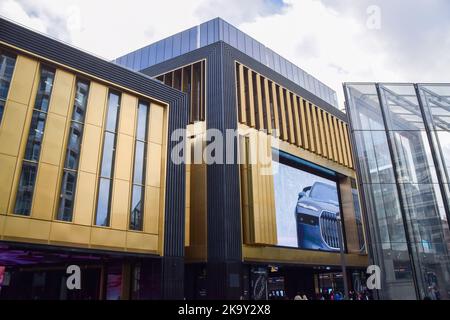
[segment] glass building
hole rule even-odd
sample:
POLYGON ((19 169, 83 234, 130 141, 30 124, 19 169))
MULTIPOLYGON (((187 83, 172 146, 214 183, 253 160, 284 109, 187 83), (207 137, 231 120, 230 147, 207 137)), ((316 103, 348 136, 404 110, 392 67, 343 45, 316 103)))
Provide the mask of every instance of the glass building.
POLYGON ((449 177, 448 172, 450 161, 450 85, 428 84, 346 83, 344 88, 359 182, 359 188, 368 226, 368 244, 372 263, 381 266, 382 288, 379 292, 382 299, 450 299, 449 223, 449 177))

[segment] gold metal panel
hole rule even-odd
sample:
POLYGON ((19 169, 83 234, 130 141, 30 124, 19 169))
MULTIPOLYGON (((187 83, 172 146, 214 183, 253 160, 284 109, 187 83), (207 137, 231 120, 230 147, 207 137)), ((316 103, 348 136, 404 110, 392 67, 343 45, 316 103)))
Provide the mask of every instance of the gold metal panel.
POLYGON ((50 241, 57 243, 63 243, 71 245, 75 244, 78 245, 88 246, 90 241, 90 227, 67 223, 54 221, 52 224, 50 234, 50 241))
POLYGON ((340 195, 342 208, 343 219, 346 237, 347 250, 351 253, 359 253, 361 249, 359 245, 359 235, 355 213, 354 200, 352 192, 351 182, 349 178, 343 178, 339 180, 340 195))
POLYGON ((15 171, 16 162, 16 158, 8 155, 0 154, 0 210, 0 214, 7 214, 8 203, 13 184, 13 180, 15 171))
POLYGON ((323 124, 324 128, 326 141, 327 149, 327 158, 332 160, 333 158, 333 148, 330 133, 330 128, 328 120, 328 114, 325 112, 323 112, 322 115, 323 124))
POLYGON ((40 161, 49 164, 56 165, 60 165, 61 157, 64 151, 64 145, 65 137, 66 118, 57 114, 49 113, 46 120, 45 129, 42 146, 40 161))
POLYGON ((342 141, 339 131, 338 121, 336 117, 333 117, 333 125, 335 133, 336 138, 336 142, 338 153, 338 162, 341 164, 343 164, 343 159, 342 144, 341 146, 342 141))
POLYGON ((288 140, 287 122, 286 115, 286 107, 284 101, 284 95, 283 88, 280 86, 278 86, 279 98, 280 105, 279 108, 281 112, 281 115, 279 114, 278 116, 280 117, 281 116, 281 120, 282 132, 281 130, 282 135, 282 139, 286 141, 288 140))
POLYGON ((127 232, 120 230, 115 230, 107 228, 91 227, 91 240, 90 242, 92 246, 104 247, 108 248, 117 249, 124 249, 126 245, 126 236, 127 232))
POLYGON ((150 107, 150 111, 148 141, 158 144, 162 144, 163 142, 165 123, 165 107, 159 104, 151 103, 150 107))
POLYGON ((344 124, 343 127, 344 134, 344 138, 346 146, 348 162, 348 166, 351 168, 353 168, 353 163, 352 154, 351 145, 349 137, 349 128, 347 124, 344 124))
POLYGON ((117 136, 117 143, 116 156, 114 176, 115 179, 119 179, 126 180, 130 181, 131 179, 133 164, 132 165, 133 155, 133 150, 134 140, 132 136, 127 135, 119 133, 117 136))
POLYGON ((143 228, 144 232, 154 234, 159 234, 159 219, 161 207, 160 202, 160 188, 147 186, 145 188, 145 199, 144 204, 145 208, 144 213, 144 219, 143 228))
POLYGON ((130 212, 130 181, 123 181, 118 179, 114 179, 113 184, 112 196, 111 203, 111 227, 115 229, 119 229, 124 230, 128 229, 128 220, 130 212))
POLYGON ((266 127, 267 129, 269 134, 272 134, 272 124, 271 120, 273 115, 271 113, 270 104, 270 100, 269 87, 267 78, 264 78, 264 85, 265 99, 265 103, 266 101, 264 108, 265 106, 266 116, 266 122, 267 120, 266 127))
POLYGON ((306 102, 304 99, 300 98, 300 114, 302 131, 303 141, 303 146, 304 148, 309 150, 309 140, 308 136, 307 117, 305 108, 306 106, 306 102))
POLYGON ((37 72, 38 68, 38 64, 37 61, 28 58, 20 55, 17 58, 12 79, 8 96, 8 100, 9 100, 26 105, 32 103, 33 84, 38 76, 37 72))
POLYGON ((135 132, 135 122, 137 109, 138 99, 128 94, 122 94, 121 101, 119 121, 119 133, 125 134, 133 136, 135 132))
POLYGON ((296 142, 296 137, 294 131, 295 131, 294 126, 294 121, 293 116, 291 99, 292 93, 287 90, 286 89, 287 112, 288 116, 289 128, 289 141, 293 144, 297 143, 296 142))
POLYGON ((106 109, 107 97, 108 93, 108 89, 107 87, 96 82, 91 82, 90 84, 86 114, 85 123, 101 127, 103 123, 104 114, 106 109))
POLYGON ((327 143, 324 128, 324 124, 322 114, 322 109, 321 111, 318 107, 316 110, 317 114, 317 119, 319 126, 319 132, 321 139, 322 152, 324 157, 328 157, 328 154, 327 143))
POLYGON ((158 250, 158 237, 157 235, 132 232, 128 231, 130 232, 127 232, 127 238, 126 245, 127 249, 131 250, 135 249, 136 250, 148 251, 157 252, 158 250))
POLYGON ((30 243, 31 238, 34 242, 47 243, 49 237, 51 225, 51 221, 45 221, 32 219, 28 217, 7 216, 5 220, 4 233, 4 240, 25 240, 30 243))
POLYGON ((0 153, 6 154, 17 157, 19 153, 19 149, 21 142, 22 137, 27 130, 25 130, 25 125, 27 114, 27 106, 8 100, 5 107, 4 112, 3 119, 0 128, 0 153))
POLYGON ((264 106, 263 105, 262 94, 261 81, 261 77, 260 75, 256 73, 256 85, 257 97, 258 117, 258 122, 259 124, 258 129, 264 129, 266 128, 264 123, 263 110, 266 107, 264 106))
POLYGON ((245 86, 244 68, 242 64, 238 64, 238 73, 240 88, 238 95, 239 94, 239 102, 240 107, 239 114, 240 115, 239 119, 241 123, 247 124, 246 107, 245 86))
POLYGON ((317 112, 316 114, 317 108, 313 105, 311 105, 311 112, 313 121, 314 131, 315 141, 316 149, 316 153, 320 155, 322 155, 322 143, 321 138, 319 132, 319 125, 317 117, 317 112))
POLYGON ((338 155, 338 151, 336 139, 334 124, 334 120, 333 122, 334 117, 332 115, 328 114, 327 113, 328 118, 328 122, 330 129, 330 133, 332 146, 333 152, 333 160, 337 162, 339 162, 338 155))
POLYGON ((52 90, 50 101, 49 109, 49 113, 54 113, 67 118, 68 111, 72 102, 72 93, 74 89, 74 85, 75 77, 74 75, 60 69, 57 69, 56 71, 54 83, 52 90))
POLYGON ((273 81, 272 83, 272 102, 273 106, 274 118, 275 128, 272 128, 277 130, 276 133, 276 137, 280 137, 281 131, 280 127, 279 126, 280 122, 279 121, 278 106, 276 85, 273 81))
POLYGON ((96 183, 97 182, 96 175, 88 172, 78 171, 76 194, 75 198, 73 218, 74 223, 81 225, 91 225, 93 220, 93 215, 95 203, 96 183))
POLYGON ((344 124, 342 121, 338 120, 339 131, 341 142, 343 157, 344 164, 345 166, 349 166, 349 164, 347 154, 348 154, 347 149, 347 145, 344 134, 344 124))
POLYGON ((248 91, 247 93, 248 95, 250 115, 249 114, 250 122, 249 124, 251 127, 255 127, 255 103, 254 98, 252 70, 248 69, 247 70, 247 77, 248 81, 247 85, 248 91))
POLYGON ((147 152, 147 160, 146 181, 146 185, 157 187, 160 187, 161 183, 162 158, 162 146, 154 143, 148 143, 147 152))
POLYGON ((294 111, 293 118, 294 116, 293 122, 295 126, 295 137, 296 137, 295 141, 297 146, 302 147, 303 143, 301 133, 301 126, 300 122, 301 122, 299 109, 297 97, 296 95, 293 95, 293 107, 294 111))
POLYGON ((80 161, 79 170, 87 172, 96 174, 98 170, 99 161, 101 152, 101 147, 102 131, 100 127, 95 126, 91 124, 86 124, 84 127, 82 144, 81 149, 80 161))
POLYGON ((54 206, 56 198, 56 192, 58 173, 59 173, 58 166, 53 165, 44 163, 41 162, 38 167, 38 172, 36 180, 32 210, 31 214, 33 218, 45 220, 52 220, 54 216, 53 211, 54 206))
POLYGON ((316 152, 316 148, 315 147, 316 143, 314 133, 314 129, 313 127, 314 125, 311 113, 311 104, 305 100, 303 100, 305 106, 306 112, 306 122, 308 129, 308 135, 309 139, 310 151, 315 152, 316 152))

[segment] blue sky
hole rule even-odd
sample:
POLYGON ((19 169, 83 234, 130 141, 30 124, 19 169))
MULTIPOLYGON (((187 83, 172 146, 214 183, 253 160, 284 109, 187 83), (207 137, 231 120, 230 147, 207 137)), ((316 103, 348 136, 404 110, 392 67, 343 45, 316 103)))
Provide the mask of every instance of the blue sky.
POLYGON ((308 72, 337 91, 341 106, 343 102, 341 83, 347 81, 432 82, 450 82, 450 1, 446 0, 239 0, 109 0, 0 0, 0 14, 18 22, 100 56, 111 59, 217 16, 224 18, 308 72), (373 9, 374 4, 377 10, 374 16, 373 9))

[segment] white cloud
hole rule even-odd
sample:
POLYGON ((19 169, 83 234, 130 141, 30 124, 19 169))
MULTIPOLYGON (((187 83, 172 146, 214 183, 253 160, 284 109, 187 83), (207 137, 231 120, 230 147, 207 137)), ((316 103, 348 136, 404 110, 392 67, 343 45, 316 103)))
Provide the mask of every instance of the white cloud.
POLYGON ((71 43, 76 46, 109 59, 116 57, 215 17, 220 16, 232 23, 337 91, 340 102, 342 106, 342 81, 368 81, 449 82, 450 72, 450 7, 447 0, 394 0, 390 1, 370 0, 353 1, 345 0, 285 0, 286 5, 281 5, 281 0, 168 0, 162 1, 150 0, 112 0, 108 1, 76 0, 0 0, 0 14, 13 20, 71 43), (381 7, 382 21, 380 30, 367 29, 367 6, 373 3, 381 7))

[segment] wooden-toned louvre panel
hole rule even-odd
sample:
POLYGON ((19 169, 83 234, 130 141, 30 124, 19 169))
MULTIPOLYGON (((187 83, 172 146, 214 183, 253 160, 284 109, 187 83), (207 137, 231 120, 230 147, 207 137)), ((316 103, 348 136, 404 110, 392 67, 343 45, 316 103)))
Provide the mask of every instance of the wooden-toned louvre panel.
POLYGON ((316 152, 316 144, 314 132, 314 125, 313 123, 311 107, 312 107, 310 103, 304 100, 306 112, 306 120, 308 129, 308 133, 309 139, 310 149, 312 152, 316 152))
POLYGON ((301 98, 299 98, 300 117, 301 121, 301 125, 303 140, 303 146, 305 149, 309 149, 310 143, 309 145, 308 131, 306 121, 307 121, 306 116, 306 109, 305 111, 306 104, 305 100, 301 98))
POLYGON ((247 80, 246 85, 247 89, 247 93, 246 95, 248 98, 248 110, 247 115, 249 115, 250 125, 252 127, 256 127, 255 114, 256 111, 255 104, 254 86, 253 79, 253 72, 249 69, 247 69, 246 80, 247 80))
POLYGON ((318 120, 320 137, 321 139, 322 153, 324 157, 328 157, 328 154, 327 143, 324 128, 324 124, 322 114, 322 110, 321 110, 318 108, 316 109, 317 113, 317 118, 318 120))
POLYGON ((336 138, 335 132, 333 119, 334 117, 328 114, 327 113, 329 127, 330 129, 331 142, 333 151, 333 160, 336 162, 338 162, 338 151, 337 147, 336 138))
POLYGON ((274 200, 272 167, 271 152, 271 137, 262 132, 251 132, 248 136, 240 138, 240 147, 244 156, 243 163, 241 166, 241 197, 243 210, 244 240, 246 244, 277 245, 276 224, 276 216, 274 200), (264 159, 260 159, 261 155, 264 155, 264 159))
POLYGON ((255 80, 254 87, 256 87, 256 95, 257 101, 256 99, 257 106, 257 110, 256 125, 257 129, 266 129, 264 122, 264 114, 263 99, 263 95, 261 85, 261 78, 259 74, 258 74, 253 73, 253 77, 255 80))
POLYGON ((301 122, 299 108, 297 97, 293 94, 292 104, 294 112, 293 117, 293 121, 295 128, 295 138, 296 136, 295 142, 297 146, 302 147, 303 145, 301 134, 301 122))
POLYGON ((342 121, 338 120, 339 131, 342 149, 343 155, 343 159, 344 165, 348 167, 349 166, 348 159, 347 154, 348 156, 347 150, 347 146, 344 135, 344 124, 342 121))
POLYGON ((291 99, 292 93, 288 91, 286 91, 286 94, 285 99, 287 103, 287 109, 289 128, 289 142, 293 144, 297 143, 296 142, 296 139, 294 131, 294 124, 292 106, 291 99))
POLYGON ((274 123, 273 129, 277 130, 276 131, 276 137, 280 137, 281 131, 281 129, 279 119, 278 107, 277 96, 277 92, 275 83, 271 82, 271 94, 270 92, 271 110, 274 114, 274 118, 273 125, 274 123))
POLYGON ((338 119, 337 121, 336 117, 333 117, 333 125, 335 134, 337 151, 338 155, 337 160, 338 163, 343 164, 343 156, 342 151, 341 140, 339 132, 338 119))
POLYGON ((277 89, 277 94, 278 108, 279 112, 278 112, 280 119, 281 134, 281 138, 286 141, 288 141, 288 128, 286 113, 286 108, 285 104, 283 88, 280 86, 276 85, 277 89))
POLYGON ((315 141, 316 149, 316 153, 320 155, 322 155, 322 143, 321 138, 319 132, 319 125, 317 117, 317 108, 313 105, 311 105, 311 112, 313 120, 314 132, 315 141))
POLYGON ((347 146, 347 150, 349 165, 350 168, 353 168, 353 162, 351 145, 349 137, 349 128, 347 124, 344 124, 344 134, 345 142, 347 146))
POLYGON ((237 67, 237 82, 238 94, 239 116, 239 121, 244 124, 247 124, 246 107, 245 83, 244 76, 244 68, 240 63, 237 67))
POLYGON ((269 134, 272 134, 272 121, 273 115, 271 111, 271 104, 270 100, 269 87, 268 80, 265 78, 261 77, 261 80, 263 84, 264 100, 264 106, 263 106, 265 113, 265 125, 269 134))
POLYGON ((325 134, 326 141, 327 147, 327 158, 331 160, 333 159, 333 148, 331 140, 329 123, 328 120, 328 114, 322 111, 322 117, 325 134))

